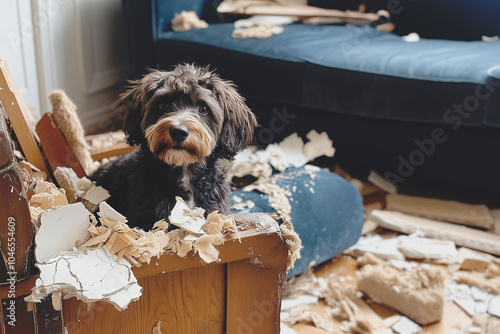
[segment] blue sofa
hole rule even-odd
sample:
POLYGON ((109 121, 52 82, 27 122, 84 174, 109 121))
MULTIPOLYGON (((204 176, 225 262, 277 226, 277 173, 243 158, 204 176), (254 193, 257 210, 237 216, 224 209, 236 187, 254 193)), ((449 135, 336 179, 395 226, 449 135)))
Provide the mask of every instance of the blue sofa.
POLYGON ((312 26, 293 24, 285 27, 283 34, 262 40, 240 40, 231 38, 232 22, 224 22, 216 12, 219 1, 189 0, 124 0, 133 65, 136 76, 143 75, 150 68, 168 69, 179 62, 192 62, 202 65, 211 64, 222 76, 235 82, 257 116, 262 127, 256 132, 255 143, 264 145, 296 132, 303 136, 311 129, 328 132, 336 147, 338 159, 375 168, 390 181, 403 187, 408 179, 422 179, 498 194, 500 190, 500 162, 498 146, 500 139, 500 41, 487 42, 480 39, 482 35, 491 36, 500 35, 500 1, 494 0, 383 0, 354 1, 310 0, 311 5, 343 9, 356 9, 359 3, 365 3, 368 10, 387 9, 397 29, 392 33, 380 31, 369 25, 356 28, 330 25, 312 26), (210 24, 209 28, 184 32, 171 31, 170 22, 176 12, 193 10, 210 24), (405 42, 400 36, 411 32, 418 32, 423 39, 414 43, 405 42))

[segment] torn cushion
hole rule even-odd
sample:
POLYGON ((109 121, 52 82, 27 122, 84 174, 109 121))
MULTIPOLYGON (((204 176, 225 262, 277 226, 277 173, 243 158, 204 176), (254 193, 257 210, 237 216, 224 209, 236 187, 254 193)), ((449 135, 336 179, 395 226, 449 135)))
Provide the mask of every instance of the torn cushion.
MULTIPOLYGON (((361 196, 354 186, 341 177, 337 175, 314 166, 306 166, 302 168, 290 168, 284 173, 275 173, 271 179, 273 183, 290 192, 291 196, 287 198, 291 206, 291 220, 296 231, 299 235, 304 247, 301 252, 302 259, 297 260, 293 269, 289 271, 288 278, 295 276, 306 270, 311 262, 317 265, 330 259, 341 253, 346 249, 356 243, 360 235, 364 220, 364 212, 361 196)), ((232 201, 235 196, 243 201, 252 201, 256 206, 239 210, 233 210, 233 213, 264 212, 273 212, 277 211, 270 204, 268 195, 260 193, 256 190, 247 192, 239 189, 233 192, 232 201)))

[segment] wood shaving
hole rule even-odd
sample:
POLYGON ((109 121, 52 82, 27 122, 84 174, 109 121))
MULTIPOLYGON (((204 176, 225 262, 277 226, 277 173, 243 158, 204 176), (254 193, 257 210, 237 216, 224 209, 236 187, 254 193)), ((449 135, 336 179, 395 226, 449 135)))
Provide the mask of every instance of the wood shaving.
POLYGON ((292 269, 294 266, 295 261, 301 258, 300 252, 303 247, 301 240, 298 235, 294 230, 293 226, 289 220, 280 225, 280 229, 282 233, 282 237, 285 241, 286 245, 288 249, 287 266, 287 270, 292 269))
POLYGON ((217 240, 217 235, 202 235, 197 239, 193 245, 193 250, 199 253, 200 257, 207 263, 214 262, 218 260, 219 251, 215 248, 213 244, 217 240))

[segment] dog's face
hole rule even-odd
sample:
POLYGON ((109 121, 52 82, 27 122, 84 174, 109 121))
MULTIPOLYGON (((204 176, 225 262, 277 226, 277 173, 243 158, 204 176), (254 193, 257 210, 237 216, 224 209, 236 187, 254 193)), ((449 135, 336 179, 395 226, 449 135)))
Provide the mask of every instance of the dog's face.
POLYGON ((192 65, 178 65, 172 72, 155 71, 132 83, 132 87, 121 96, 117 103, 117 108, 121 114, 128 143, 146 145, 153 155, 170 165, 183 166, 195 163, 212 154, 219 158, 231 159, 250 142, 257 124, 255 116, 246 105, 243 98, 238 94, 233 83, 221 79, 207 68, 199 68, 192 65))

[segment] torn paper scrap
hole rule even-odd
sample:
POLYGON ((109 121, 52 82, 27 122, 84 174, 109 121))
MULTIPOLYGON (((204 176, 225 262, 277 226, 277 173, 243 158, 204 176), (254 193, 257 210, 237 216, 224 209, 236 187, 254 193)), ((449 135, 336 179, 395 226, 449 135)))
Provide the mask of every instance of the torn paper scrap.
POLYGON ((183 199, 177 196, 176 199, 176 204, 172 210, 170 214, 169 219, 170 223, 177 226, 182 229, 188 232, 193 234, 200 235, 205 234, 202 228, 206 221, 203 216, 203 212, 196 210, 191 210, 188 206, 183 199))
POLYGON ((65 299, 74 297, 85 302, 106 301, 111 303, 120 311, 126 309, 131 301, 138 300, 142 293, 142 288, 137 284, 137 280, 132 271, 130 263, 123 259, 117 262, 115 256, 109 256, 102 248, 85 251, 72 252, 67 254, 51 258, 36 265, 40 270, 40 276, 36 281, 31 294, 25 300, 29 302, 38 302, 54 292, 61 292, 65 299))
POLYGON ((70 205, 58 207, 42 215, 40 227, 35 237, 35 242, 36 246, 35 253, 37 262, 41 262, 58 254, 63 251, 67 251, 72 250, 77 241, 83 243, 86 239, 88 235, 88 229, 90 222, 90 213, 85 208, 82 203, 76 203, 70 205))

